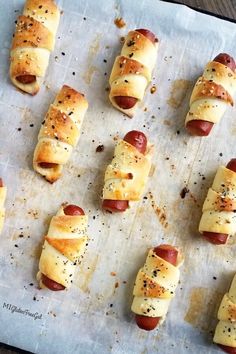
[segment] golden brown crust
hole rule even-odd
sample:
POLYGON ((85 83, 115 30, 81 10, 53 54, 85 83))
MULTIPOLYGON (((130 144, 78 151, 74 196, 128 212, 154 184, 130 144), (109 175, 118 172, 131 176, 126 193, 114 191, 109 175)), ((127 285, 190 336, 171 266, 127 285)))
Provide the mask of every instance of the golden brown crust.
POLYGON ((227 66, 221 63, 213 61, 212 61, 208 63, 206 67, 206 70, 209 70, 213 72, 211 73, 217 72, 217 76, 222 78, 226 77, 230 78, 235 77, 235 73, 227 66))
POLYGON ((170 301, 175 295, 175 291, 179 281, 179 274, 180 276, 179 268, 183 262, 183 257, 181 252, 176 248, 178 252, 177 263, 175 266, 161 258, 155 253, 154 249, 150 249, 144 265, 139 271, 136 278, 133 291, 134 298, 131 309, 134 313, 147 316, 148 317, 160 317, 163 322, 167 313, 170 301))
POLYGON ((103 199, 120 200, 140 200, 142 194, 146 183, 151 166, 151 160, 153 153, 153 145, 149 144, 145 154, 140 153, 134 146, 123 140, 119 140, 117 144, 115 150, 113 159, 107 167, 105 174, 105 182, 103 192, 103 199))
POLYGON ((43 162, 59 164, 63 164, 70 151, 69 150, 69 149, 64 151, 64 155, 61 150, 60 148, 60 154, 55 152, 58 145, 58 149, 60 144, 57 140, 52 147, 52 141, 51 143, 50 139, 46 139, 42 141, 41 142, 40 146, 37 152, 37 157, 33 161, 39 163, 43 162))
POLYGON ((209 188, 208 193, 204 202, 202 210, 203 212, 200 222, 199 227, 200 234, 204 231, 211 232, 228 234, 229 235, 235 233, 236 227, 235 213, 236 209, 236 173, 229 169, 224 166, 219 166, 211 188, 209 188))
POLYGON ((62 239, 50 238, 46 236, 45 238, 50 245, 52 246, 63 255, 65 256, 73 262, 74 262, 78 259, 78 255, 80 252, 82 245, 84 245, 85 240, 84 238, 74 239, 62 239))
POLYGON ((38 143, 35 149, 33 161, 34 169, 52 183, 58 179, 61 175, 62 165, 66 164, 70 156, 73 147, 75 147, 80 135, 80 131, 88 105, 87 101, 83 95, 72 88, 68 86, 64 85, 59 92, 53 103, 50 107, 42 126, 38 136, 38 143), (51 163, 61 165, 51 168, 47 168, 38 164, 43 163, 51 163))
POLYGON ((148 50, 149 47, 155 47, 155 45, 145 36, 141 33, 136 31, 130 31, 127 36, 123 48, 127 50, 128 49, 130 49, 132 53, 134 53, 138 51, 144 51, 148 50))
POLYGON ((136 31, 130 31, 127 35, 125 42, 121 51, 121 55, 116 58, 110 77, 109 82, 111 87, 110 91, 109 98, 113 106, 128 116, 133 117, 136 108, 139 101, 143 99, 147 85, 151 80, 151 74, 156 62, 157 44, 153 44, 149 39, 142 34, 136 31), (132 102, 134 103, 130 108, 126 103, 125 97, 136 99, 132 102), (118 96, 123 96, 123 104, 121 107, 114 98, 118 96))
POLYGON ((50 31, 44 26, 39 22, 32 18, 27 17, 22 15, 18 17, 18 19, 14 36, 12 43, 12 47, 11 50, 21 47, 31 47, 36 48, 38 47, 47 49, 51 51, 53 48, 54 39, 50 31))
POLYGON ((82 93, 81 93, 66 85, 63 85, 63 86, 56 97, 54 102, 53 105, 64 111, 71 112, 76 112, 81 109, 82 106, 85 109, 87 109, 88 105, 87 101, 82 93))
POLYGON ((150 71, 141 63, 136 60, 131 59, 124 56, 118 56, 115 61, 111 74, 109 81, 111 85, 113 81, 121 77, 121 76, 125 76, 131 74, 137 75, 141 75, 145 76, 148 82, 151 80, 150 71))
POLYGON ((158 283, 141 271, 139 271, 136 281, 139 279, 139 282, 143 284, 142 285, 141 287, 135 287, 133 294, 135 296, 153 297, 162 298, 170 298, 173 296, 170 291, 166 289, 158 283))
POLYGON ((45 239, 39 263, 39 270, 37 277, 40 287, 45 287, 42 282, 42 273, 50 279, 58 283, 63 285, 68 289, 73 281, 75 271, 75 267, 83 254, 84 254, 85 249, 88 238, 87 233, 87 229, 88 219, 86 215, 65 215, 64 210, 65 205, 62 205, 55 216, 51 220, 48 232, 45 239))
POLYGON ((71 118, 67 115, 51 105, 46 117, 45 121, 40 131, 39 138, 46 137, 58 140, 69 144, 75 146, 77 142, 78 138, 79 132, 77 127, 71 118))
POLYGON ((50 54, 54 47, 55 38, 60 18, 60 13, 54 1, 48 0, 28 0, 25 4, 23 15, 19 17, 13 39, 11 52, 10 75, 11 80, 14 85, 21 90, 34 96, 39 90, 42 80, 45 75, 48 65, 50 54))
MULTIPOLYGON (((38 66, 35 57, 27 56, 24 50, 24 52, 20 51, 18 57, 14 55, 19 53, 15 51, 11 53, 11 58, 10 77, 15 78, 22 75, 30 75, 39 77, 43 75, 43 73, 38 66)), ((38 86, 38 89, 36 93, 38 92, 39 88, 38 86)))
POLYGON ((24 14, 26 14, 30 16, 33 15, 37 15, 37 17, 42 20, 41 21, 43 24, 48 19, 52 21, 57 21, 59 15, 59 11, 57 6, 54 0, 27 0, 24 7, 24 14))
POLYGON ((215 83, 215 82, 207 80, 204 79, 204 77, 200 77, 197 82, 194 88, 190 104, 191 104, 195 101, 202 98, 216 98, 224 101, 229 104, 233 105, 233 100, 229 93, 220 85, 215 83))

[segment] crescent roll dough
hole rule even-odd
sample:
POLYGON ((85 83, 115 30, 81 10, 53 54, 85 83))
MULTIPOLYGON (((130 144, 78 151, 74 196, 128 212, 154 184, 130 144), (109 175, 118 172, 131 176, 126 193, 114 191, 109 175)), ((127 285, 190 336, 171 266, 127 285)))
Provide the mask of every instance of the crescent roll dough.
POLYGON ((213 340, 215 343, 232 347, 236 349, 236 274, 234 277, 228 293, 225 294, 221 302, 218 312, 217 317, 219 321, 216 327, 215 334, 213 340))
POLYGON ((143 99, 147 85, 150 83, 152 71, 154 68, 156 62, 158 43, 153 44, 149 39, 139 32, 135 31, 130 31, 127 36, 120 55, 115 60, 109 81, 111 89, 110 90, 109 98, 113 106, 130 117, 133 117, 137 103, 143 99), (127 96, 135 98, 139 101, 130 109, 123 109, 117 105, 114 99, 115 96, 127 96))
POLYGON ((183 262, 182 256, 179 251, 176 267, 158 256, 154 253, 152 248, 148 254, 145 264, 139 271, 137 275, 133 291, 134 299, 131 308, 132 312, 149 317, 161 317, 161 323, 164 321, 168 310, 171 299, 175 296, 175 290, 178 284, 180 273, 179 268, 183 262))
POLYGON ((88 106, 87 100, 85 99, 84 95, 80 93, 68 86, 64 85, 51 105, 43 122, 38 137, 38 142, 34 153, 33 162, 33 166, 36 171, 46 178, 49 182, 53 183, 61 176, 63 165, 66 164, 74 147, 75 147, 78 141, 84 116, 88 106), (40 164, 43 163, 55 164, 50 168, 46 168, 40 164))
POLYGON ((140 153, 134 146, 123 140, 119 140, 115 148, 113 160, 111 162, 108 166, 105 173, 105 182, 103 192, 103 199, 118 200, 138 201, 142 196, 151 166, 151 160, 153 153, 153 145, 148 144, 145 154, 140 153))
POLYGON ((0 234, 1 232, 2 231, 5 217, 5 210, 4 205, 6 197, 7 191, 7 187, 3 186, 2 180, 0 179, 0 210, 0 234))
POLYGON ((208 193, 203 205, 203 214, 200 221, 199 228, 199 232, 201 233, 204 231, 208 232, 228 234, 228 235, 236 233, 236 173, 233 171, 223 166, 220 166, 217 171, 212 187, 208 191, 208 193))
POLYGON ((56 215, 51 220, 48 233, 45 237, 43 248, 39 263, 39 270, 37 277, 41 288, 45 287, 41 279, 41 275, 43 274, 52 280, 68 288, 71 286, 76 268, 81 256, 84 254, 85 248, 88 240, 87 231, 88 217, 85 215, 77 215, 73 216, 64 214, 63 205, 56 215))
POLYGON ((201 77, 197 81, 194 87, 190 100, 190 109, 186 117, 185 126, 189 121, 196 120, 201 120, 216 123, 221 119, 228 105, 233 106, 233 97, 236 90, 236 74, 228 67, 218 62, 212 61, 207 64, 201 77))
POLYGON ((14 85, 20 89, 34 96, 39 91, 42 80, 45 75, 49 61, 50 53, 54 48, 56 34, 60 18, 60 12, 53 0, 27 0, 24 7, 23 15, 18 17, 15 33, 13 36, 10 58, 11 62, 10 67, 10 78, 14 85))

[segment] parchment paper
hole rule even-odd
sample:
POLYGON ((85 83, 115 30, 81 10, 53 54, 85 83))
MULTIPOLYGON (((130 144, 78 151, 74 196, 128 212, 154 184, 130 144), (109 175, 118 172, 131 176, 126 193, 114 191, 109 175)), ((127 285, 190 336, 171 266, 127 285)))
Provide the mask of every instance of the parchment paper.
POLYGON ((0 0, 0 79, 0 173, 8 187, 6 221, 0 240, 0 341, 37 353, 123 353, 127 354, 140 353, 216 353, 221 351, 212 343, 212 336, 216 323, 216 314, 222 295, 226 292, 236 270, 235 251, 235 238, 226 246, 216 247, 203 241, 197 232, 202 204, 219 164, 226 164, 230 158, 235 157, 235 139, 236 135, 235 108, 229 108, 220 123, 216 125, 208 138, 192 138, 185 132, 184 121, 192 88, 207 62, 221 52, 227 52, 236 57, 236 25, 195 12, 183 6, 148 0, 135 2, 131 0, 95 2, 91 0, 59 1, 62 14, 55 49, 51 56, 45 81, 38 95, 32 97, 21 93, 12 86, 8 78, 9 54, 15 19, 22 12, 23 0, 6 1, 0 0), (47 232, 50 219, 64 201, 81 205, 89 215, 89 246, 72 288, 67 292, 56 293, 37 289, 36 275, 43 237, 47 232), (40 125, 49 106, 64 82, 86 94, 89 104, 80 140, 59 181, 51 185, 32 170, 32 158, 40 125), (148 183, 145 198, 121 216, 102 213, 100 205, 104 171, 112 157, 116 136, 122 137, 131 129, 142 129, 156 146, 153 174, 148 183), (148 248, 164 242, 180 246, 185 255, 180 284, 164 325, 157 330, 147 333, 138 329, 130 312, 133 284, 138 270, 144 263, 148 248), (126 118, 109 104, 107 91, 109 74, 115 58, 121 48, 120 38, 133 28, 149 28, 160 38, 160 46, 152 84, 158 88, 153 95, 148 88, 144 101, 133 119, 126 118), (123 17, 127 26, 119 30, 114 24, 115 17, 123 17), (182 199, 179 194, 186 185, 190 192, 182 199), (105 150, 96 154, 96 147, 103 143, 105 150))

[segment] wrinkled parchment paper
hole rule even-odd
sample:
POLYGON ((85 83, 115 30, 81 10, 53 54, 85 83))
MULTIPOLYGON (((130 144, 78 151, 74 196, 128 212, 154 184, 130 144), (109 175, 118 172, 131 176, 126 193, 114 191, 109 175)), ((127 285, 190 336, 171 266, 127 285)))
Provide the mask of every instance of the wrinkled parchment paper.
POLYGON ((95 2, 91 0, 59 1, 62 14, 55 49, 51 56, 45 81, 38 95, 33 97, 21 93, 12 86, 8 78, 9 52, 16 17, 22 12, 23 0, 5 1, 0 2, 0 79, 0 173, 8 187, 6 221, 0 240, 0 341, 37 353, 103 353, 143 353, 221 353, 212 343, 212 335, 216 322, 216 313, 222 296, 227 290, 236 269, 234 237, 227 246, 215 247, 202 240, 197 231, 203 201, 219 164, 226 164, 230 158, 235 157, 236 108, 230 108, 208 138, 193 138, 187 135, 184 128, 184 121, 192 88, 206 63, 220 52, 227 52, 236 57, 236 25, 195 12, 183 6, 148 0, 136 2, 131 0, 95 2), (37 289, 36 275, 43 237, 47 232, 50 219, 57 211, 61 203, 66 201, 81 205, 89 215, 89 246, 70 291, 56 293, 37 289), (90 105, 84 122, 81 138, 59 181, 52 186, 32 170, 32 158, 40 125, 49 106, 63 82, 85 93, 90 105), (180 284, 164 325, 157 330, 147 333, 138 329, 130 312, 133 284, 138 270, 144 263, 148 248, 164 242, 180 246, 185 255, 185 262, 182 268, 180 284), (152 176, 149 180, 144 198, 123 215, 109 215, 101 211, 100 202, 104 171, 113 154, 115 139, 122 136, 131 129, 142 129, 155 145, 152 176), (115 58, 121 48, 120 38, 133 28, 149 28, 159 36, 160 46, 152 83, 158 89, 152 95, 148 89, 144 100, 133 119, 126 118, 109 104, 107 91, 109 74, 115 58), (114 19, 122 16, 127 26, 119 30, 114 24, 114 19), (183 198, 179 195, 185 186, 190 190, 183 198), (104 152, 96 152, 97 146, 103 144, 104 152))

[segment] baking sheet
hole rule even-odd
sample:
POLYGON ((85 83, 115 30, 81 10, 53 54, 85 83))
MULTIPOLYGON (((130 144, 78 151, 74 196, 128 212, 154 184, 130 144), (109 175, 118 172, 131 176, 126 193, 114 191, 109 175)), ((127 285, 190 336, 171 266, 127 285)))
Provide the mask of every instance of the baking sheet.
POLYGON ((215 247, 201 240, 197 231, 203 201, 219 164, 225 164, 235 155, 236 109, 229 108, 220 123, 216 125, 208 138, 193 138, 187 135, 183 126, 193 85, 206 63, 220 52, 227 52, 236 57, 236 25, 196 12, 184 6, 148 0, 135 3, 131 0, 121 1, 100 0, 98 4, 90 0, 58 1, 62 13, 55 50, 52 54, 45 81, 38 95, 34 97, 22 94, 13 87, 8 78, 9 54, 15 19, 22 12, 23 0, 7 2, 0 0, 1 59, 0 64, 0 173, 8 187, 6 223, 0 239, 0 341, 37 353, 143 353, 210 353, 222 352, 212 344, 212 335, 216 322, 216 314, 222 295, 226 292, 236 269, 234 237, 225 247, 215 247), (65 201, 81 205, 89 215, 89 246, 72 288, 67 292, 56 293, 37 289, 36 277, 43 236, 47 232, 50 219, 56 212, 60 204, 65 201), (40 125, 50 104, 64 82, 85 93, 90 105, 84 121, 81 138, 59 181, 51 186, 32 170, 32 158, 40 125), (145 261, 148 248, 164 242, 180 246, 185 254, 185 262, 182 268, 180 284, 165 323, 158 330, 147 333, 138 329, 130 312, 133 284, 138 270, 145 261), (153 163, 153 175, 149 180, 144 198, 125 214, 111 215, 103 213, 100 208, 104 171, 113 154, 115 139, 122 136, 131 129, 139 129, 145 132, 156 147, 153 163), (152 95, 148 89, 144 100, 133 119, 126 118, 109 104, 107 91, 109 74, 116 56, 121 48, 120 38, 133 28, 150 28, 161 40, 152 83, 158 90, 152 95), (127 26, 119 30, 114 24, 115 17, 123 17, 127 26), (186 185, 190 191, 183 200, 179 194, 186 185), (96 147, 103 143, 105 150, 96 154, 96 147))

